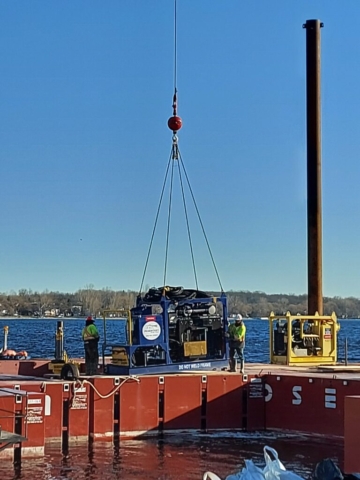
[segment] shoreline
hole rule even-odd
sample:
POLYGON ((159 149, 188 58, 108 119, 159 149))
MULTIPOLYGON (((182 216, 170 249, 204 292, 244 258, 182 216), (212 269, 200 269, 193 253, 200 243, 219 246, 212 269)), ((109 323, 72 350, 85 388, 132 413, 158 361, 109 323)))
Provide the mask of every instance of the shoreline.
MULTIPOLYGON (((88 316, 78 317, 22 317, 18 316, 16 317, 10 316, 6 317, 1 315, 0 320, 0 321, 5 320, 3 321, 15 320, 15 321, 19 320, 23 321, 24 320, 39 320, 41 321, 46 320, 67 321, 76 320, 80 320, 85 321, 87 317, 88 316)), ((106 317, 106 320, 126 320, 126 318, 124 317, 106 317)), ((103 320, 103 317, 93 317, 94 321, 99 320, 103 320)))

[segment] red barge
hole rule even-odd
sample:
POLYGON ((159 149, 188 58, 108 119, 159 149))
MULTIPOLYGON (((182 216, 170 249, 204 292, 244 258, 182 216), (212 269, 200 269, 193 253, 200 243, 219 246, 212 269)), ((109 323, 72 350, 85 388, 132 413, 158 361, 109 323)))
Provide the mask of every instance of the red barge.
POLYGON ((61 449, 78 442, 93 442, 116 441, 125 438, 144 438, 148 436, 185 431, 209 432, 216 431, 272 431, 277 430, 323 436, 327 442, 330 437, 339 444, 339 456, 343 461, 343 470, 348 473, 359 471, 360 467, 357 451, 357 441, 360 424, 360 367, 291 367, 263 364, 246 364, 246 374, 223 372, 204 372, 163 375, 145 375, 138 377, 96 376, 70 381, 34 376, 47 367, 46 362, 24 361, 15 362, 7 361, 6 370, 11 366, 14 374, 0 374, 0 420, 2 431, 8 434, 0 436, 1 448, 12 443, 12 448, 2 449, 0 458, 14 458, 43 455, 46 444, 55 442, 61 449), (17 375, 19 371, 27 371, 28 375, 17 375))

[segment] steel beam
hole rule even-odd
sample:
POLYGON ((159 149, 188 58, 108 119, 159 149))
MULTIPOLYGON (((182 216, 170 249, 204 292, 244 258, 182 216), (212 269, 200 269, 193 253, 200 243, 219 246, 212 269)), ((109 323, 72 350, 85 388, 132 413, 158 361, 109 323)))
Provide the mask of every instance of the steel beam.
POLYGON ((313 315, 316 311, 323 316, 322 271, 322 211, 321 178, 321 41, 320 30, 323 25, 319 20, 307 20, 303 26, 306 30, 306 86, 307 120, 307 211, 308 243, 308 314, 313 315))

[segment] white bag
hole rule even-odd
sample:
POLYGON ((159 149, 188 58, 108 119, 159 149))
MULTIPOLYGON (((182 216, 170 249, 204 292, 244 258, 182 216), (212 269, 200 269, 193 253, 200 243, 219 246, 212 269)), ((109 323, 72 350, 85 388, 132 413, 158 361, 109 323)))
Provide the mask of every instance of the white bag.
POLYGON ((265 446, 264 449, 265 467, 263 470, 264 476, 266 480, 304 480, 299 476, 289 470, 288 472, 280 460, 279 460, 277 452, 272 447, 265 446), (272 460, 268 452, 271 452, 275 460, 272 460))
POLYGON ((221 480, 217 475, 211 472, 205 472, 203 476, 203 480, 221 480))
POLYGON ((227 476, 225 480, 265 480, 265 478, 262 470, 254 464, 252 460, 245 460, 245 466, 241 471, 236 474, 234 474, 227 476))
MULTIPOLYGON (((245 460, 245 467, 238 473, 227 476, 225 480, 304 480, 303 478, 292 472, 287 470, 279 459, 276 450, 265 445, 264 451, 265 466, 263 470, 255 465, 252 460, 245 460), (269 453, 273 455, 274 459, 272 459, 269 453)), ((221 480, 217 475, 211 472, 206 472, 203 477, 203 480, 221 480)))

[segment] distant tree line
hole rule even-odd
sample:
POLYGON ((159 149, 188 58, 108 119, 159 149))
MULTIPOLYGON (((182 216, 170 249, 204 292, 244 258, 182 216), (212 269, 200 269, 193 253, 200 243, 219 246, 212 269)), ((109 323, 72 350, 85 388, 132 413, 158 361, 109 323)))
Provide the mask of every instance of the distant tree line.
MULTIPOLYGON (((245 291, 237 292, 231 291, 227 293, 229 301, 229 307, 230 313, 236 313, 240 312, 243 316, 254 317, 267 317, 272 310, 276 314, 285 314, 288 310, 292 314, 297 314, 299 313, 303 315, 308 313, 308 294, 301 295, 289 294, 268 294, 259 291, 251 292, 245 291)), ((336 296, 334 297, 323 297, 323 305, 324 315, 331 315, 334 311, 338 318, 360 318, 360 298, 348 297, 344 298, 336 296)))
POLYGON ((39 292, 25 289, 21 289, 17 292, 13 291, 9 293, 0 293, 0 316, 23 316, 40 317, 47 316, 52 317, 65 316, 69 317, 74 316, 100 315, 103 310, 117 310, 121 313, 134 305, 136 293, 129 291, 114 291, 109 288, 95 289, 93 285, 88 285, 74 293, 66 293, 49 291, 39 292))
MULTIPOLYGON (((109 288, 95 289, 93 285, 88 285, 74 293, 65 293, 48 291, 40 292, 25 289, 21 289, 17 292, 13 291, 9 293, 0 293, 0 316, 26 316, 37 317, 50 316, 54 317, 63 316, 86 316, 90 314, 99 316, 105 310, 117 310, 120 314, 135 305, 137 292, 127 290, 115 291, 109 288)), ((229 315, 239 313, 246 317, 267 317, 272 311, 278 314, 283 314, 289 311, 293 314, 307 314, 307 295, 283 294, 268 294, 258 291, 253 292, 245 291, 227 291, 229 315)), ((334 311, 339 318, 360 318, 360 299, 352 297, 343 298, 337 297, 324 297, 324 314, 329 315, 334 311)), ((219 295, 219 292, 208 292, 214 295, 219 295)))

